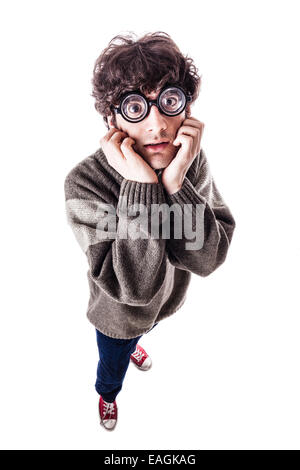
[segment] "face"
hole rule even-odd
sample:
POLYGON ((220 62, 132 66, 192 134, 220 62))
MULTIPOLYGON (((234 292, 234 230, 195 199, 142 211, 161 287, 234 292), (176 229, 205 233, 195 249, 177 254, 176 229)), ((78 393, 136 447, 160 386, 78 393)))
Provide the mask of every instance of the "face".
MULTIPOLYGON (((112 115, 108 117, 108 122, 110 129, 113 125, 126 133, 136 141, 132 148, 154 169, 166 168, 178 152, 178 147, 173 146, 172 143, 175 139, 179 128, 190 112, 190 105, 187 105, 186 109, 180 114, 176 116, 166 116, 159 111, 158 107, 154 105, 145 119, 136 123, 132 123, 125 120, 120 114, 115 114, 115 121, 112 115), (162 142, 169 142, 161 147, 147 147, 148 144, 156 144, 162 142)), ((160 89, 150 94, 144 94, 149 99, 157 99, 160 89)))

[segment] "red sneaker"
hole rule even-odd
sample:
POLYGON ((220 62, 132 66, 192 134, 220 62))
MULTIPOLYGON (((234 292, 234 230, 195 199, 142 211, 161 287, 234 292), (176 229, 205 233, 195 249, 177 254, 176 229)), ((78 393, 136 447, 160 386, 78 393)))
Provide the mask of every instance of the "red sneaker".
POLYGON ((138 344, 136 346, 135 353, 131 354, 130 358, 132 361, 139 369, 144 371, 149 370, 152 365, 152 361, 150 357, 142 347, 138 344))
POLYGON ((116 401, 109 403, 103 400, 102 396, 101 395, 99 401, 99 405, 100 423, 108 430, 113 430, 116 425, 117 421, 117 406, 116 401))

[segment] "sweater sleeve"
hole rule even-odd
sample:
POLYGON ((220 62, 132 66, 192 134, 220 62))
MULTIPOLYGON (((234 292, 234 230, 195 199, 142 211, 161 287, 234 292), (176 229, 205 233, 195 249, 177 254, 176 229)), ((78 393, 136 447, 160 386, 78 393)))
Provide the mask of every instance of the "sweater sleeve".
POLYGON ((177 268, 190 271, 203 277, 207 276, 217 269, 225 260, 235 227, 235 221, 229 208, 224 201, 214 181, 203 149, 201 149, 198 169, 196 172, 194 184, 185 176, 181 189, 171 195, 166 192, 166 199, 169 206, 175 205, 173 220, 170 227, 170 235, 166 247, 170 262, 177 268), (178 214, 182 215, 181 219, 178 214))
POLYGON ((109 296, 118 302, 136 306, 141 306, 149 304, 160 288, 166 275, 166 240, 153 237, 151 233, 151 224, 147 225, 151 218, 151 206, 156 207, 165 200, 164 192, 161 183, 142 183, 125 179, 121 183, 118 202, 116 208, 101 197, 89 182, 86 184, 67 177, 65 183, 66 210, 68 221, 79 243, 86 255, 90 269, 90 275, 93 281, 109 296), (145 214, 142 218, 135 216, 145 214), (134 208, 131 213, 130 206, 134 208))

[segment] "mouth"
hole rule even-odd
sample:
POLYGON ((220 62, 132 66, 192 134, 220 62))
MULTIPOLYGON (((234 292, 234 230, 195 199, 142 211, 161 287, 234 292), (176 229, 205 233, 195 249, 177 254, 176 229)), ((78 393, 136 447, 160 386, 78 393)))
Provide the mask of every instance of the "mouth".
POLYGON ((163 150, 169 145, 169 141, 163 141, 165 142, 160 142, 156 144, 149 144, 145 145, 146 148, 150 150, 159 151, 163 150))

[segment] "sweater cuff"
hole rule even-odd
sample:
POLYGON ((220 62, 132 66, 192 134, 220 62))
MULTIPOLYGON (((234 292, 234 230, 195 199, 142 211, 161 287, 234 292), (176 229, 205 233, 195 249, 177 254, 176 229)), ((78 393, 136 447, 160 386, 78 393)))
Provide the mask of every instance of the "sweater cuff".
POLYGON ((124 179, 121 184, 120 189, 118 205, 118 211, 127 212, 128 207, 132 205, 140 204, 144 205, 147 209, 151 211, 152 204, 161 204, 165 202, 165 196, 162 184, 160 182, 156 183, 145 183, 124 179))
POLYGON ((185 175, 182 185, 181 189, 175 193, 171 194, 166 193, 166 199, 170 204, 177 203, 181 205, 184 204, 206 204, 206 199, 199 194, 189 179, 185 175))

